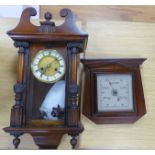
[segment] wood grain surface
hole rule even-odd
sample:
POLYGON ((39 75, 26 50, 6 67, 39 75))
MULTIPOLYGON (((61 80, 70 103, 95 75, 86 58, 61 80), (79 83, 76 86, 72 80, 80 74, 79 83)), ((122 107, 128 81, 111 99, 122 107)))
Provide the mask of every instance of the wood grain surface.
MULTIPOLYGON (((82 134, 79 139, 79 148, 82 149, 155 149, 155 79, 155 23, 149 18, 144 15, 145 19, 143 22, 138 22, 134 20, 129 21, 111 20, 102 20, 97 21, 89 20, 83 27, 89 34, 88 47, 86 51, 86 58, 148 58, 141 67, 142 78, 147 111, 147 114, 135 123, 133 124, 101 125, 97 125, 92 122, 88 119, 82 115, 82 121, 85 127, 85 130, 82 134)), ((13 43, 10 38, 6 35, 6 31, 10 30, 16 26, 18 22, 18 19, 0 19, 0 66, 0 126, 1 128, 5 127, 9 125, 9 120, 11 107, 14 103, 14 96, 13 92, 12 87, 16 80, 17 64, 17 49, 13 48, 13 43)), ((13 149, 12 141, 12 137, 0 130, 0 149, 13 149)), ((25 135, 21 137, 21 143, 18 149, 37 149, 30 135, 25 135)), ((70 138, 66 135, 62 138, 62 143, 60 144, 59 149, 70 149, 71 147, 69 143, 70 138)), ((152 16, 155 15, 155 6, 154 8, 154 12, 152 8, 152 16)), ((85 7, 84 12, 88 12, 85 7)), ((34 23, 38 23, 38 21, 33 21, 34 23)), ((61 20, 56 23, 62 22, 61 20)), ((89 7, 87 7, 89 13, 89 7)), ((60 9, 57 7, 58 11, 60 9)), ((102 12, 98 11, 102 14, 102 12)))
POLYGON ((69 8, 74 12, 76 13, 78 20, 80 20, 84 23, 90 21, 98 21, 107 20, 124 21, 143 22, 155 22, 155 16, 154 12, 155 6, 151 5, 143 6, 139 5, 137 6, 123 5, 125 6, 113 5, 107 5, 109 6, 103 5, 89 5, 91 6, 85 5, 61 5, 57 6, 53 5, 42 5, 44 6, 40 6, 40 14, 41 18, 43 18, 46 11, 51 11, 54 19, 60 19, 59 12, 60 9, 63 8, 69 8))

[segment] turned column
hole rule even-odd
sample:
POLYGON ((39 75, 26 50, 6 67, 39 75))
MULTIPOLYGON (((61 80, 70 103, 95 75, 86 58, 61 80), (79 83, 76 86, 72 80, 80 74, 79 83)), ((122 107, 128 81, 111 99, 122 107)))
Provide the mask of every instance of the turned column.
MULTIPOLYGON (((80 108, 78 104, 79 90, 79 86, 77 83, 77 72, 79 65, 78 67, 79 57, 79 51, 81 50, 81 46, 83 46, 79 43, 68 43, 67 46, 67 60, 68 72, 67 75, 69 76, 65 78, 67 79, 66 82, 67 93, 66 95, 67 99, 66 100, 66 107, 67 109, 66 114, 67 122, 66 122, 68 127, 78 127, 80 120, 80 108)), ((68 134, 72 137, 70 141, 71 144, 73 149, 74 149, 77 143, 77 136, 79 135, 78 131, 77 133, 70 133, 68 134)))
POLYGON ((77 83, 77 73, 79 58, 79 51, 81 47, 81 44, 79 43, 68 43, 67 46, 67 65, 69 69, 68 70, 68 77, 66 78, 67 96, 66 104, 67 110, 67 126, 72 127, 77 127, 79 123, 79 107, 78 103, 79 87, 77 83))
MULTIPOLYGON (((15 105, 12 107, 11 112, 11 119, 10 126, 13 127, 19 127, 23 126, 24 121, 23 118, 23 110, 24 112, 23 106, 24 108, 23 94, 25 91, 24 75, 25 59, 25 55, 26 51, 29 46, 30 45, 26 42, 16 42, 14 43, 15 47, 19 48, 18 55, 18 63, 17 70, 18 68, 17 78, 17 82, 14 86, 15 98, 15 105)), ((10 134, 16 138, 14 138, 13 143, 16 149, 17 148, 20 142, 19 136, 23 133, 18 133, 14 132, 10 134)))

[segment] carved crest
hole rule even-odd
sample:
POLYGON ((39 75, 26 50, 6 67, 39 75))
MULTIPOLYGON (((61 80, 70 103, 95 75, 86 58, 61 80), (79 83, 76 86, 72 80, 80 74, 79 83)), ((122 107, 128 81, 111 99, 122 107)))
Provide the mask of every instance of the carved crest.
POLYGON ((41 21, 40 24, 40 26, 36 26, 32 24, 30 20, 31 16, 35 16, 37 13, 35 9, 31 7, 28 8, 26 8, 22 13, 19 23, 16 27, 16 28, 8 32, 8 36, 9 35, 13 38, 15 37, 12 35, 17 35, 17 34, 21 35, 36 34, 45 34, 47 33, 56 34, 54 35, 59 34, 59 35, 64 33, 67 34, 69 33, 73 35, 83 35, 86 37, 88 37, 87 33, 86 33, 79 29, 76 25, 76 21, 75 16, 70 9, 65 8, 61 10, 60 11, 60 16, 64 18, 65 18, 64 24, 56 26, 55 23, 56 22, 51 21, 52 19, 52 15, 50 12, 46 12, 44 15, 45 21, 41 21))

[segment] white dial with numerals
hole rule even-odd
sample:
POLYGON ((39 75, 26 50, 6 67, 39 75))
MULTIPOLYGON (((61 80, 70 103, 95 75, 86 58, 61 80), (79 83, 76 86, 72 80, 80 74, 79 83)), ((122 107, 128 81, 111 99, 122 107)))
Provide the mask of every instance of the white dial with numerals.
POLYGON ((97 77, 97 89, 98 111, 100 112, 119 111, 133 111, 133 102, 132 83, 132 75, 130 74, 98 74, 97 77))
POLYGON ((33 59, 32 63, 31 64, 31 69, 34 76, 39 80, 43 82, 50 83, 56 82, 56 81, 61 79, 63 76, 65 72, 65 61, 63 57, 60 53, 55 50, 49 49, 45 49, 47 50, 42 50, 37 53, 33 59))

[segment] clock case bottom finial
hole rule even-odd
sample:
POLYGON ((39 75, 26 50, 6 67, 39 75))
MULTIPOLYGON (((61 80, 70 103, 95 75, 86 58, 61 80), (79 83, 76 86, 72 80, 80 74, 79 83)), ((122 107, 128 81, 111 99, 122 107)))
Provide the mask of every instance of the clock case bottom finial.
POLYGON ((19 137, 25 133, 27 133, 31 135, 32 136, 35 143, 38 147, 40 149, 57 149, 59 144, 60 144, 62 138, 64 134, 67 134, 71 136, 70 144, 72 145, 72 149, 74 149, 76 148, 77 140, 78 135, 83 132, 84 128, 82 124, 79 124, 78 127, 60 127, 44 128, 40 128, 34 129, 36 128, 12 127, 7 127, 3 129, 6 132, 15 137, 13 140, 13 142, 15 149, 18 149, 18 147, 20 143, 20 139, 19 137))

